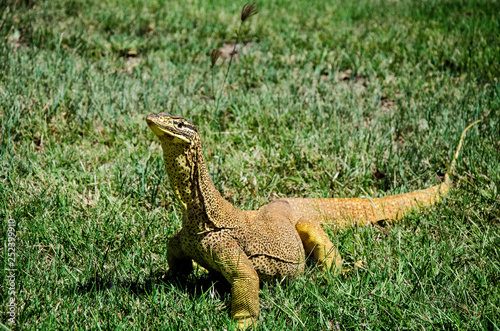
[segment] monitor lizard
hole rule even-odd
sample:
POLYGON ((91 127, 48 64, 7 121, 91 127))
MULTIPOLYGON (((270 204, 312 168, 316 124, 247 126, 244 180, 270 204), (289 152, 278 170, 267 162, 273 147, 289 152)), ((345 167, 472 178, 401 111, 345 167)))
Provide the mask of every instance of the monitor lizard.
POLYGON ((463 131, 456 152, 442 183, 426 189, 408 193, 378 198, 331 198, 315 199, 287 198, 275 200, 255 211, 240 210, 224 199, 214 185, 207 168, 203 154, 200 136, 196 127, 184 118, 162 113, 147 116, 146 122, 159 139, 163 152, 163 157, 171 187, 183 210, 182 226, 170 240, 167 247, 168 277, 180 274, 189 274, 193 269, 193 260, 210 271, 220 272, 231 285, 231 314, 240 329, 256 324, 259 312, 259 281, 266 281, 276 278, 291 277, 301 274, 304 270, 306 256, 312 255, 322 269, 340 271, 342 260, 340 255, 321 226, 327 220, 341 227, 352 224, 363 225, 373 224, 382 220, 398 220, 410 211, 435 204, 448 193, 451 181, 450 176, 454 169, 465 132, 479 121, 472 123, 463 131))

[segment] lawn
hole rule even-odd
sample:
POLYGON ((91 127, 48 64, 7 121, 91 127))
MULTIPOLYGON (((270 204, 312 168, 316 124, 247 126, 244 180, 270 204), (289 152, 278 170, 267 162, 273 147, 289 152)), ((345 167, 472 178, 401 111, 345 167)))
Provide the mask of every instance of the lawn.
POLYGON ((165 282, 167 241, 181 225, 181 210, 169 188, 159 143, 144 121, 148 114, 159 112, 185 116, 199 128, 207 164, 217 187, 225 198, 241 209, 254 209, 279 197, 377 197, 414 191, 438 184, 446 171, 462 130, 472 121, 483 120, 468 133, 457 164, 452 192, 440 205, 407 216, 398 223, 361 228, 327 229, 351 271, 344 275, 321 272, 312 264, 295 280, 262 285, 258 330, 423 329, 500 329, 500 1, 452 0, 258 1, 259 13, 246 21, 239 33, 236 56, 229 62, 244 1, 88 0, 7 0, 0 3, 0 232, 1 244, 0 329, 106 329, 221 330, 235 327, 228 310, 230 298, 227 283, 200 270, 184 281, 165 282), (210 57, 213 48, 226 51, 212 68, 210 57))

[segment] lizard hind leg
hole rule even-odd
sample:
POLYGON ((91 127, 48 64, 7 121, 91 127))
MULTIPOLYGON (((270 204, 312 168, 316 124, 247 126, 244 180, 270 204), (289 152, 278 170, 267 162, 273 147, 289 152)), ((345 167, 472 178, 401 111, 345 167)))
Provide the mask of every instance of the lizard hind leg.
POLYGON ((314 258, 323 270, 332 270, 336 273, 340 272, 342 261, 342 259, 336 247, 332 243, 327 235, 321 227, 319 223, 314 221, 300 219, 295 226, 303 244, 307 255, 313 254, 314 258))

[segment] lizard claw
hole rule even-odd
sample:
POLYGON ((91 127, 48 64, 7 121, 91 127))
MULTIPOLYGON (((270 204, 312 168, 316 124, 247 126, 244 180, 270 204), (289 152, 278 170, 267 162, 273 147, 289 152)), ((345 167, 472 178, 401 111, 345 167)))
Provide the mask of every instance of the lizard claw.
POLYGON ((256 319, 251 317, 247 317, 239 319, 235 322, 237 322, 237 326, 236 330, 245 330, 250 327, 255 327, 257 323, 256 319))
POLYGON ((346 275, 347 274, 353 270, 360 269, 364 269, 363 264, 365 264, 367 263, 362 260, 359 260, 355 262, 353 268, 345 268, 340 271, 341 276, 342 275, 346 275))

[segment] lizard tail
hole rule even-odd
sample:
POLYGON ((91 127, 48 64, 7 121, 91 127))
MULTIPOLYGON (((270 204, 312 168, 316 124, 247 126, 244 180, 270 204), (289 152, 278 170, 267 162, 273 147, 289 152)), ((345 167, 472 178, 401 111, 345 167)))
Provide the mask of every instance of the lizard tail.
POLYGON ((328 223, 343 227, 349 224, 365 225, 376 223, 383 220, 396 220, 400 219, 407 213, 413 210, 418 210, 423 207, 434 205, 440 201, 442 197, 448 194, 451 181, 450 177, 455 169, 456 162, 466 133, 471 127, 481 121, 476 121, 465 128, 461 135, 455 154, 445 175, 444 181, 440 184, 426 189, 397 195, 388 196, 380 198, 336 198, 314 199, 285 199, 293 208, 299 220, 302 217, 328 223))
POLYGON ((450 175, 455 171, 456 161, 460 152, 462 146, 463 140, 467 131, 473 126, 478 123, 482 121, 480 120, 479 120, 472 123, 465 128, 462 133, 460 137, 458 145, 455 152, 454 156, 446 173, 444 179, 444 184, 446 184, 448 188, 446 192, 441 194, 447 194, 449 187, 451 183, 450 175))

